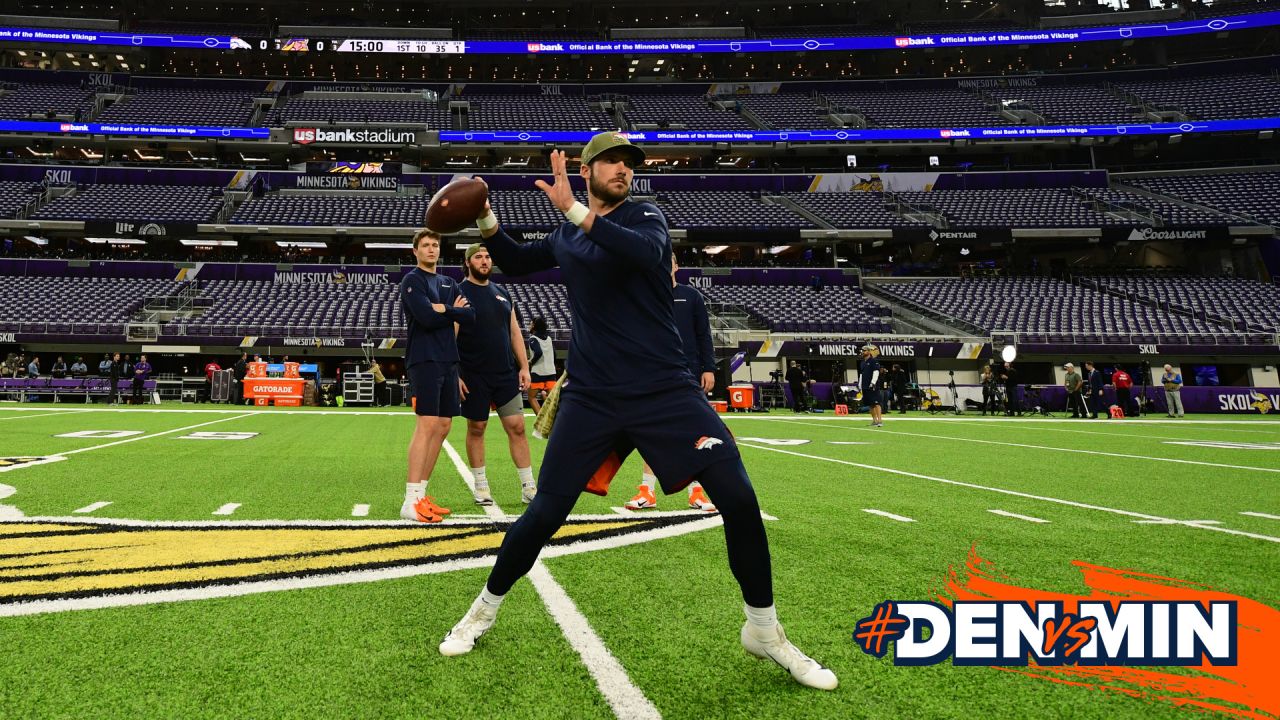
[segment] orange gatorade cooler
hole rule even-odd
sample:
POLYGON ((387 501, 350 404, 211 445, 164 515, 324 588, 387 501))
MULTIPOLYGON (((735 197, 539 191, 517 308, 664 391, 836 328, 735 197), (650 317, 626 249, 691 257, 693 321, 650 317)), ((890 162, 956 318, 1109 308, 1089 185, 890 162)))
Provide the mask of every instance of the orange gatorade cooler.
POLYGON ((754 386, 749 384, 741 384, 739 385, 730 385, 728 389, 729 393, 729 403, 732 408, 736 410, 747 410, 754 407, 754 386))

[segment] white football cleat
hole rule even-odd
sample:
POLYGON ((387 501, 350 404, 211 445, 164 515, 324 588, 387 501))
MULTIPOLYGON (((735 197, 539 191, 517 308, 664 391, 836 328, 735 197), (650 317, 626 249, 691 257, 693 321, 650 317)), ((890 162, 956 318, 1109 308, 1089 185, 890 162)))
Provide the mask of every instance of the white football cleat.
POLYGON ((834 690, 838 685, 838 680, 834 673, 806 655, 787 639, 781 625, 776 625, 774 630, 762 630, 747 622, 741 632, 741 642, 747 652, 758 657, 770 659, 788 671, 797 682, 808 687, 825 690, 834 690))
POLYGON ((522 485, 521 495, 521 499, 524 504, 530 504, 533 500, 537 491, 536 486, 532 484, 525 485, 522 485))
POLYGON ((496 620, 497 608, 491 607, 477 599, 467 613, 448 633, 439 646, 440 654, 447 656, 455 656, 468 653, 473 649, 477 640, 492 628, 496 620))
POLYGON ((473 493, 476 505, 487 506, 493 505, 494 502, 488 484, 482 485, 477 484, 473 493))

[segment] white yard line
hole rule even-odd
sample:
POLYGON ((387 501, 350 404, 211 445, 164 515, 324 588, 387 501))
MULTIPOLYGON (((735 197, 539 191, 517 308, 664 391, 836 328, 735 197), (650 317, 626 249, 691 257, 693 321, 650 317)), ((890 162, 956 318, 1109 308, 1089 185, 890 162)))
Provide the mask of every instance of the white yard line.
POLYGON ((1199 525, 1220 525, 1222 521, 1216 520, 1187 520, 1183 521, 1171 520, 1135 520, 1134 524, 1153 524, 1157 525, 1172 524, 1199 525))
MULTIPOLYGON (((1037 431, 1063 432, 1068 433, 1098 435, 1121 439, 1129 438, 1194 441, 1194 439, 1177 436, 1139 434, 1124 432, 1115 432, 1124 426, 1111 421, 1111 423, 1101 423, 1099 427, 1109 427, 1112 431, 1094 430, 1088 430, 1073 428, 1037 427, 1037 431)), ((999 429, 1004 429, 1020 423, 1018 420, 988 420, 960 419, 953 422, 978 425, 992 423, 1003 423, 995 427, 999 429)), ((1197 428, 1188 428, 1192 430, 1197 430, 1197 428)))
POLYGON ((890 468, 797 452, 780 448, 739 443, 739 447, 745 447, 826 462, 945 484, 1063 505, 1084 509, 1110 513, 1143 520, 1162 521, 1194 528, 1219 532, 1273 542, 1280 543, 1280 537, 1258 534, 1222 527, 1189 523, 1153 515, 1045 496, 1037 495, 1001 488, 987 486, 890 468))
MULTIPOLYGON (((1280 468, 1270 468, 1219 463, 1121 453, 1088 450, 1076 448, 1067 448, 1000 441, 889 430, 883 427, 877 428, 853 426, 849 429, 878 434, 887 434, 962 442, 1014 447, 1098 456, 1213 467, 1280 474, 1280 468)), ((766 418, 757 418, 761 420, 793 424, 817 425, 813 423, 766 418)))
POLYGON ((997 509, 990 509, 988 512, 998 515, 1026 521, 1034 523, 1049 523, 1049 520, 1019 514, 997 509))
POLYGON ((908 523, 916 521, 914 519, 899 515, 876 509, 863 508, 863 512, 888 518, 900 522, 908 523))
POLYGON ((1246 511, 1238 513, 1242 515, 1274 520, 1280 520, 1280 515, 1276 515, 1258 512, 1246 511))
MULTIPOLYGON (((598 688, 619 719, 659 720, 661 716, 656 707, 631 680, 625 669, 611 653, 585 617, 543 563, 538 559, 528 575, 547 609, 595 681, 598 688)), ((446 439, 443 446, 468 488, 475 494, 474 478, 468 466, 446 439)), ((505 520, 506 516, 497 505, 484 506, 485 513, 494 520, 505 520)))
POLYGON ((625 669, 609 650, 571 599, 542 562, 538 560, 528 575, 550 613, 595 680, 598 688, 619 719, 657 720, 662 717, 656 707, 630 679, 625 669))
POLYGON ((232 417, 228 417, 155 433, 133 437, 104 444, 57 453, 61 456, 67 456, 133 442, 139 441, 203 427, 214 424, 249 417, 249 414, 242 414, 232 417))
MULTIPOLYGON (((71 410, 45 412, 31 414, 17 415, 9 417, 0 417, 0 421, 24 419, 29 419, 41 417, 47 417, 57 415, 64 415, 88 412, 91 410, 83 409, 71 410)), ((11 408, 0 408, 0 410, 8 410, 11 408)), ((13 408, 13 410, 22 410, 17 408, 13 408)))
POLYGON ((212 513, 213 515, 228 516, 233 514, 241 505, 240 503, 228 503, 221 506, 212 513))
POLYGON ((85 514, 94 512, 100 509, 111 505, 112 501, 99 501, 73 511, 76 514, 85 514))

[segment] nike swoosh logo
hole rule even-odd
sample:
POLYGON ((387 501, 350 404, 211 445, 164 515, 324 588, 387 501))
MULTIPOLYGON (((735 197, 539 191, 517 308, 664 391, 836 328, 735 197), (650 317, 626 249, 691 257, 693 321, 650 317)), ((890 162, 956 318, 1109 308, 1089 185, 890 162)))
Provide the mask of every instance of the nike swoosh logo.
POLYGON ((658 214, 656 213, 643 212, 645 213, 642 213, 646 216, 658 216, 658 214))

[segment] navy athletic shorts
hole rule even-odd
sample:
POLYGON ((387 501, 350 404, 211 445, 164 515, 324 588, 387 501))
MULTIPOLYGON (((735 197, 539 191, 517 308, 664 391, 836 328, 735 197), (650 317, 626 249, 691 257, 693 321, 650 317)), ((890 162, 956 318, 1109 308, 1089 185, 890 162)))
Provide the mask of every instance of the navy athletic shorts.
POLYGON ((875 390, 871 391, 864 391, 862 398, 862 402, 865 406, 870 407, 877 405, 882 405, 882 392, 879 390, 875 390))
POLYGON ((632 450, 638 450, 654 471, 665 494, 682 490, 705 468, 720 461, 738 457, 739 452, 732 434, 707 400, 700 387, 689 378, 673 381, 664 387, 632 390, 578 390, 571 378, 562 385, 559 408, 539 473, 539 492, 576 498, 584 489, 603 496, 607 491, 607 482, 632 450))
POLYGON ((420 416, 454 417, 460 414, 458 387, 458 363, 421 362, 411 366, 407 370, 413 394, 415 413, 420 416))
POLYGON ((467 387, 467 395, 461 402, 461 415, 471 421, 488 421, 491 407, 500 408, 509 402, 520 393, 518 375, 513 371, 509 373, 496 375, 484 373, 474 374, 462 371, 462 378, 467 387))

